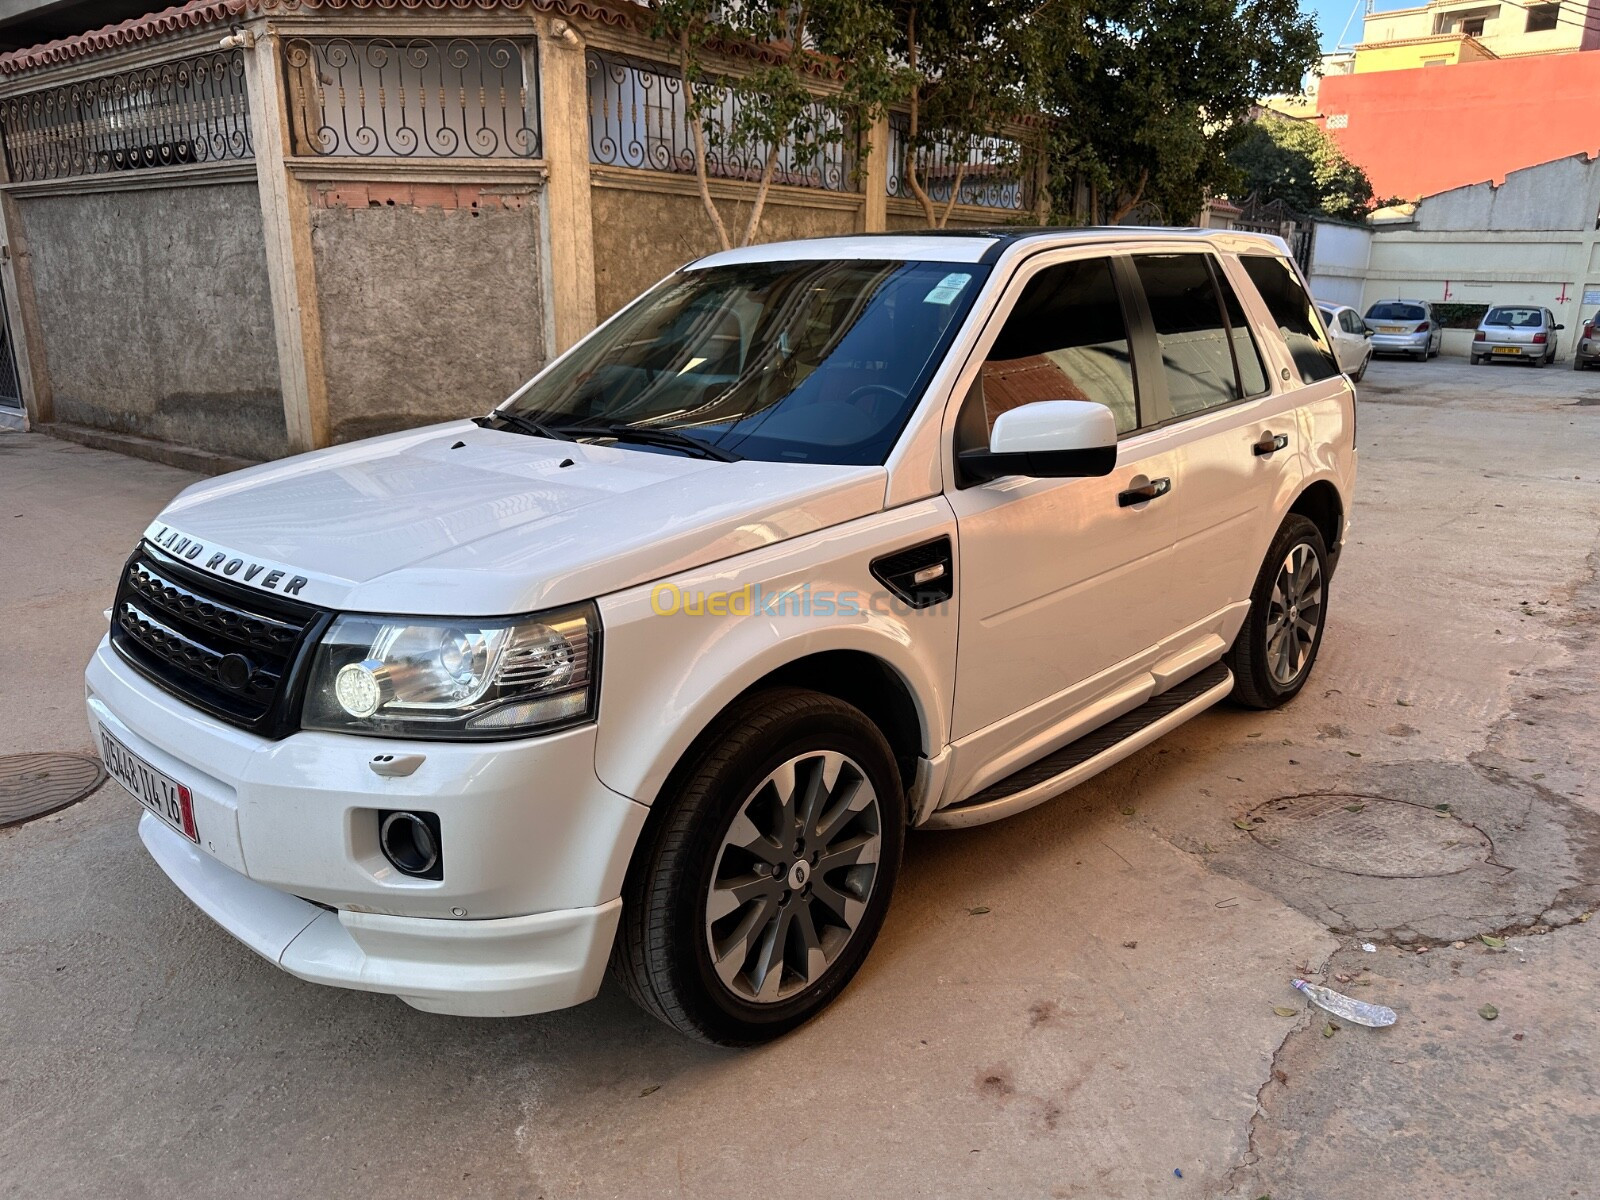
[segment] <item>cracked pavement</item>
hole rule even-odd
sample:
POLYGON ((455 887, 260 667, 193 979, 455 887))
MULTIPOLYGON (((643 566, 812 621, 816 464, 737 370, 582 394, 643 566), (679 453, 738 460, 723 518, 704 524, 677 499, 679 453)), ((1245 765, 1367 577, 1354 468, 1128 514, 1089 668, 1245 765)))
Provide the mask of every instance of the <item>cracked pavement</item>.
MULTIPOLYGON (((738 1054, 691 1046, 633 1010, 614 989, 569 1012, 500 1023, 427 1016, 388 999, 300 984, 259 961, 182 900, 136 844, 134 803, 113 783, 71 809, 0 835, 0 1196, 368 1195, 382 1191, 491 1197, 743 1197, 759 1192, 1020 1197, 1590 1197, 1600 1128, 1600 982, 1594 969, 1600 816, 1596 627, 1600 625, 1600 405, 1600 373, 1377 362, 1361 388, 1361 469, 1351 544, 1330 591, 1330 624, 1316 676, 1294 705, 1265 714, 1220 707, 1066 796, 996 827, 913 836, 891 918, 867 967, 828 1015, 772 1047, 738 1054), (1396 1009, 1397 1025, 1375 1031, 1328 1021, 1288 985, 1297 974, 1396 1009), (1274 801, 1342 793, 1292 829, 1274 801)), ((190 476, 32 435, 0 434, 0 753, 89 749, 78 682, 121 561, 146 521, 190 476)))

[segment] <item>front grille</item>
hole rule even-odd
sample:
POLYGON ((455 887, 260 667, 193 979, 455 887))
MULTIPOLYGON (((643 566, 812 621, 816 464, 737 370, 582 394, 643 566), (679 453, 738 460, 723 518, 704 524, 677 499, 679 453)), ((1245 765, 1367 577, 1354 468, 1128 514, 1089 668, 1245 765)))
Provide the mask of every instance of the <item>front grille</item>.
POLYGON ((163 690, 235 726, 275 739, 293 731, 305 651, 325 626, 329 615, 311 606, 257 592, 194 570, 142 546, 126 566, 113 610, 110 640, 122 657, 163 690))

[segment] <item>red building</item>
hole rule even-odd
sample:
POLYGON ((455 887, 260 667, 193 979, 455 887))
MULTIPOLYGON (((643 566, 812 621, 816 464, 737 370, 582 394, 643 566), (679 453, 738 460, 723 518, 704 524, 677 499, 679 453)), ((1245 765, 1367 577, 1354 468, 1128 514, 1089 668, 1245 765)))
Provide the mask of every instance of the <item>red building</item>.
POLYGON ((1445 66, 1328 76, 1321 80, 1318 101, 1321 122, 1352 161, 1367 171, 1377 197, 1410 199, 1472 183, 1503 180, 1507 172, 1573 154, 1600 152, 1600 52, 1587 51, 1498 59, 1445 66))

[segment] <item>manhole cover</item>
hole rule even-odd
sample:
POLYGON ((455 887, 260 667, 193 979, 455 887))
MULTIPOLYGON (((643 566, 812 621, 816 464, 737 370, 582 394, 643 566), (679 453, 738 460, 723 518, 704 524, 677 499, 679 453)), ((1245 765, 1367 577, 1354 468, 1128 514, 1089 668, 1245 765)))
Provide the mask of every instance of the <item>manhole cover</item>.
POLYGON ((100 760, 88 755, 49 753, 36 753, 0 757, 0 827, 13 824, 46 814, 71 804, 90 794, 104 782, 106 774, 100 760))
POLYGON ((1442 810, 1377 796, 1353 794, 1322 794, 1281 798, 1253 809, 1251 836, 1266 847, 1307 864, 1345 873, 1386 878, 1416 878, 1451 875, 1488 860, 1492 843, 1479 829, 1442 810))

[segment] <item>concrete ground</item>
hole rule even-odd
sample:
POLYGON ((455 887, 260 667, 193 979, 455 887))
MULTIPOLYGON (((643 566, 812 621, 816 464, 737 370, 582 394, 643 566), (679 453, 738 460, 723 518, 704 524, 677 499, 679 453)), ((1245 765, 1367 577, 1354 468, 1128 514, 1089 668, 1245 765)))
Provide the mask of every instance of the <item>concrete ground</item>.
MULTIPOLYGON (((1270 715, 1219 708, 1069 795, 1006 823, 969 832, 915 835, 887 927, 867 966, 832 1011, 775 1046, 736 1054, 692 1045, 637 1013, 614 989, 568 1013, 494 1023, 425 1016, 389 999, 299 984, 239 947, 178 895, 136 843, 134 803, 114 783, 61 814, 0 832, 0 1196, 441 1195, 537 1197, 964 1196, 1048 1197, 1589 1197, 1600 1193, 1600 978, 1595 971, 1600 843, 1600 745, 1596 745, 1600 374, 1438 362, 1378 362, 1362 387, 1359 500, 1316 677, 1295 704, 1270 715), (1287 985, 1298 973, 1397 1009, 1398 1025, 1379 1032, 1325 1020, 1287 985)), ((30 435, 0 432, 0 753, 89 749, 78 682, 123 557, 184 473, 30 435)))

